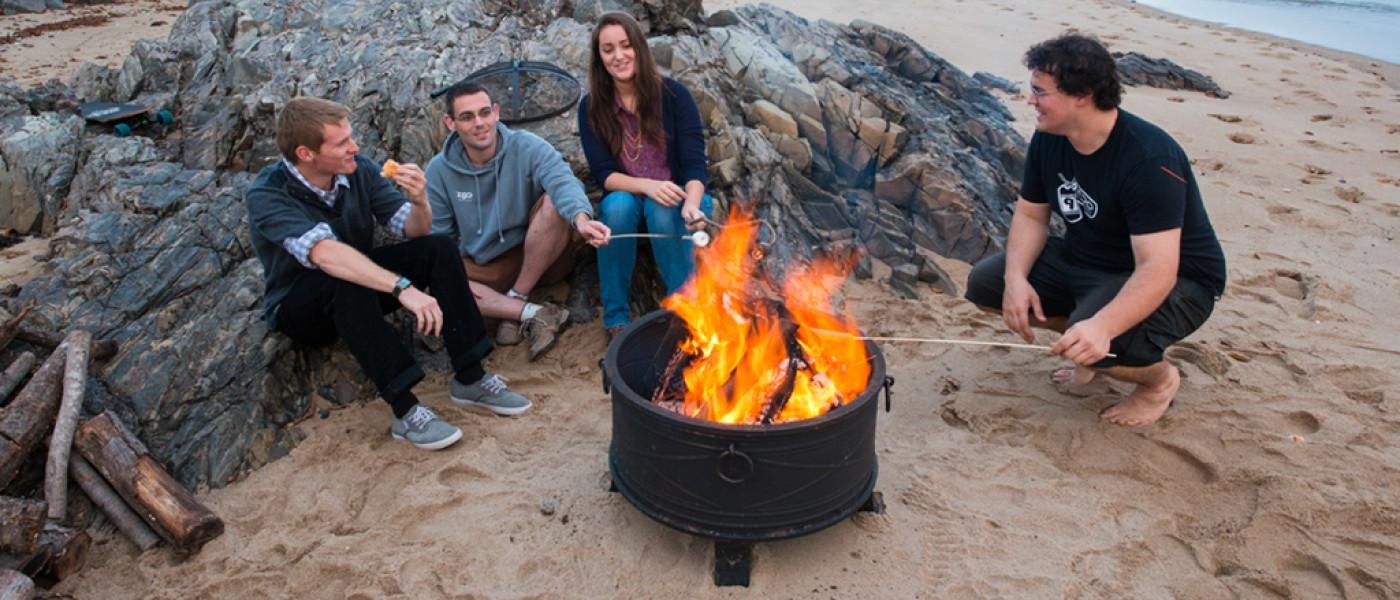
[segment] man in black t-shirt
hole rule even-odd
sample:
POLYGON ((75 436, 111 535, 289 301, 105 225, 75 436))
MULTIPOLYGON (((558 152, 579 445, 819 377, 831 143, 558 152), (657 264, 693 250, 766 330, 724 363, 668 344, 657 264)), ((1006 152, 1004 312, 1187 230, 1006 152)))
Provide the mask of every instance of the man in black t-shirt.
POLYGON ((1180 372, 1163 359, 1163 350, 1203 325, 1226 284, 1224 255, 1206 213, 1187 156, 1168 133, 1119 107, 1121 88, 1112 56, 1096 39, 1070 33, 1030 48, 1023 61, 1031 71, 1030 104, 1037 109, 1036 131, 1029 147, 1024 177, 1004 252, 979 263, 969 276, 966 297, 979 306, 1001 312, 1008 328, 1033 343, 1032 324, 1065 333, 1050 351, 1073 361, 1077 367, 1057 371, 1052 377, 1059 383, 1084 384, 1098 373, 1136 384, 1125 400, 1102 412, 1103 419, 1125 426, 1147 425, 1162 417, 1180 386, 1180 372), (1067 229, 1063 239, 1049 237, 1051 212, 1061 217, 1067 229))

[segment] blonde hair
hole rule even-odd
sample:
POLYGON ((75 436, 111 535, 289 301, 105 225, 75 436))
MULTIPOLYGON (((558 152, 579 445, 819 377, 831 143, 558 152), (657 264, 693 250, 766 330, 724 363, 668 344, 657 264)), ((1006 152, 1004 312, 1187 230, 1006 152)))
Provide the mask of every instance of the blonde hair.
POLYGON ((284 157, 293 164, 297 163, 296 148, 303 146, 318 152, 324 142, 324 126, 337 124, 343 120, 348 119, 350 112, 348 107, 332 101, 311 97, 296 97, 287 102, 279 114, 277 123, 276 138, 277 146, 284 157))

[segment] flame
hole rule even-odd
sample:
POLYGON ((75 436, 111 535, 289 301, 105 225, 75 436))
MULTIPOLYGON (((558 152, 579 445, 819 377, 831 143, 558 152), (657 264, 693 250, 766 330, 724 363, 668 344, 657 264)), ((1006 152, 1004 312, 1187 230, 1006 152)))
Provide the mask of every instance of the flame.
POLYGON ((695 277, 661 304, 686 322, 690 335, 677 348, 692 357, 682 374, 686 390, 680 411, 687 416, 728 424, 779 423, 816 417, 857 397, 867 386, 871 368, 865 345, 853 320, 831 312, 832 297, 850 271, 852 260, 817 259, 808 266, 791 269, 780 287, 783 307, 796 328, 789 345, 777 301, 762 293, 776 288, 758 273, 754 247, 759 223, 736 203, 725 230, 698 255, 695 277), (773 403, 788 398, 775 415, 773 403))

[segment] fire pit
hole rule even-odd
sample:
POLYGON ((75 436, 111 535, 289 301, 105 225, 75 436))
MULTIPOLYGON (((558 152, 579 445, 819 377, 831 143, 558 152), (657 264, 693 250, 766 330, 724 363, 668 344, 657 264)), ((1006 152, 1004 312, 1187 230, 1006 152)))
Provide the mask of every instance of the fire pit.
MULTIPOLYGON (((717 585, 748 585, 752 543, 800 536, 829 527, 861 509, 880 510, 884 507, 876 489, 875 422, 879 389, 885 386, 888 411, 890 380, 879 348, 854 334, 817 328, 798 300, 777 311, 784 319, 743 314, 733 316, 748 331, 772 330, 777 343, 739 333, 719 341, 685 316, 686 308, 653 311, 617 334, 602 362, 604 390, 612 395, 613 427, 608 459, 613 488, 642 512, 666 526, 715 540, 714 580, 717 585), (714 389, 702 389, 703 359, 717 357, 723 344, 742 344, 741 358, 730 357, 714 389), (753 362, 766 348, 774 354, 772 367, 759 361, 747 376, 739 362, 753 362), (836 352, 820 345, 820 333, 843 337, 836 352), (746 396, 761 397, 758 406, 745 407, 740 399, 746 396), (749 394, 745 387, 762 387, 764 394, 749 394), (704 396, 714 404, 694 404, 692 400, 704 396), (697 337, 711 342, 698 351, 697 337), (859 365, 842 364, 854 354, 859 365)), ((706 290, 707 264, 713 270, 726 245, 722 234, 715 248, 701 252, 698 279, 665 303, 676 307, 676 298, 701 290, 712 303, 734 302, 728 291, 706 290)), ((830 298, 819 294, 818 304, 830 298)))

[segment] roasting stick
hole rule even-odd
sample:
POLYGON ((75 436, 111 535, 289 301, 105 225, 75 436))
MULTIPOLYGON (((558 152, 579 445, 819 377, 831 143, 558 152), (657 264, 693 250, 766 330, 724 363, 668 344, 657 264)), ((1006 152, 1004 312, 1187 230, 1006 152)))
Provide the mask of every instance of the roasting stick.
MULTIPOLYGON (((842 331, 814 328, 806 328, 816 332, 849 336, 857 339, 870 341, 931 343, 999 347, 1017 349, 1026 349, 1050 351, 1050 346, 1027 344, 998 342, 974 340, 920 338, 867 336, 855 336, 842 331)), ((1104 356, 1110 358, 1116 358, 1117 354, 1109 353, 1104 356)))
POLYGON ((707 246, 711 240, 709 234, 702 231, 698 231, 688 235, 676 236, 664 234, 646 233, 612 234, 608 236, 610 240, 614 239, 631 238, 673 239, 677 237, 680 239, 691 241, 695 246, 703 248, 707 246))

